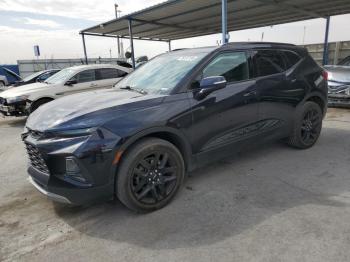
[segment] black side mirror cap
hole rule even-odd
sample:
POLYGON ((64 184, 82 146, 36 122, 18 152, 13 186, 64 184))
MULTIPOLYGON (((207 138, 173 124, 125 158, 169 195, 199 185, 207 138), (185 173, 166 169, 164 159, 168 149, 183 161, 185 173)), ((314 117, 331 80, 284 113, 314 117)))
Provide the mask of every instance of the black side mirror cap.
POLYGON ((227 84, 225 77, 221 76, 211 76, 213 77, 209 77, 203 78, 200 82, 200 86, 199 90, 195 95, 196 99, 202 99, 211 93, 217 90, 225 88, 227 84))
POLYGON ((64 84, 67 86, 74 86, 72 85, 77 84, 77 81, 75 80, 69 80, 64 84))

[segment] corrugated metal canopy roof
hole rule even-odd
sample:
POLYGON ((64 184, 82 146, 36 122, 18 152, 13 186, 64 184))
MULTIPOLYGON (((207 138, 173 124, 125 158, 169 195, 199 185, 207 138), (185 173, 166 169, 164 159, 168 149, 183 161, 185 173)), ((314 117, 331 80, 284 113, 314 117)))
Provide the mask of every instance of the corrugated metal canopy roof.
MULTIPOLYGON (((129 18, 133 21, 132 25, 134 39, 159 40, 165 41, 174 40, 217 33, 221 33, 221 0, 171 0, 124 16, 81 31, 81 33, 88 34, 106 36, 118 36, 122 38, 129 38, 128 23, 129 18)), ((350 0, 243 0, 228 0, 228 31, 233 31, 298 21, 335 15, 350 13, 350 0)))

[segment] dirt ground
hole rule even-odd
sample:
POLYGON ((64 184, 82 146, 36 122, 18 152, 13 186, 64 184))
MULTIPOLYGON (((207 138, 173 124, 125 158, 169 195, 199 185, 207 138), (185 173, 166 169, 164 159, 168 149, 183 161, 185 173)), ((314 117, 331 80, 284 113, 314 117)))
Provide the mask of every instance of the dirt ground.
POLYGON ((330 109, 326 118, 321 138, 313 148, 305 151, 292 149, 280 143, 272 144, 240 154, 192 173, 174 201, 162 210, 144 215, 138 215, 126 209, 117 201, 107 202, 85 207, 71 207, 52 203, 28 183, 26 171, 26 155, 20 137, 25 119, 0 119, 0 261, 187 261, 309 261, 350 261, 350 110, 330 109))

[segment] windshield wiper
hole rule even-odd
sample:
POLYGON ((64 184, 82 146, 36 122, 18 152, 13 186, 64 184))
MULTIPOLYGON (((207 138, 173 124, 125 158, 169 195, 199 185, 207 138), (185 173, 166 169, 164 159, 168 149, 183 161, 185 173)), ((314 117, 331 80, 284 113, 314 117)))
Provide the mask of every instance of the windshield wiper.
POLYGON ((120 87, 120 89, 133 91, 141 94, 146 95, 147 93, 146 91, 142 90, 136 89, 130 86, 126 86, 124 87, 120 87))

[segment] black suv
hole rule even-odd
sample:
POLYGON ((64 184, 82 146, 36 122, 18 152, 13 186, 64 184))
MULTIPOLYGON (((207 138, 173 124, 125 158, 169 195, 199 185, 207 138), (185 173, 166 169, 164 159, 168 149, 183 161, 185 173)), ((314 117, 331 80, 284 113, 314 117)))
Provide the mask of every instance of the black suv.
POLYGON ((288 44, 266 43, 234 43, 218 47, 179 50, 158 56, 136 70, 110 89, 68 96, 42 106, 29 117, 23 135, 30 160, 29 172, 30 180, 37 189, 54 200, 67 203, 80 204, 99 199, 110 199, 116 196, 128 207, 137 211, 149 211, 158 209, 169 203, 182 184, 187 171, 229 155, 246 147, 271 140, 283 139, 293 147, 305 149, 314 145, 320 134, 327 103, 327 87, 326 74, 309 55, 306 49, 288 44))

